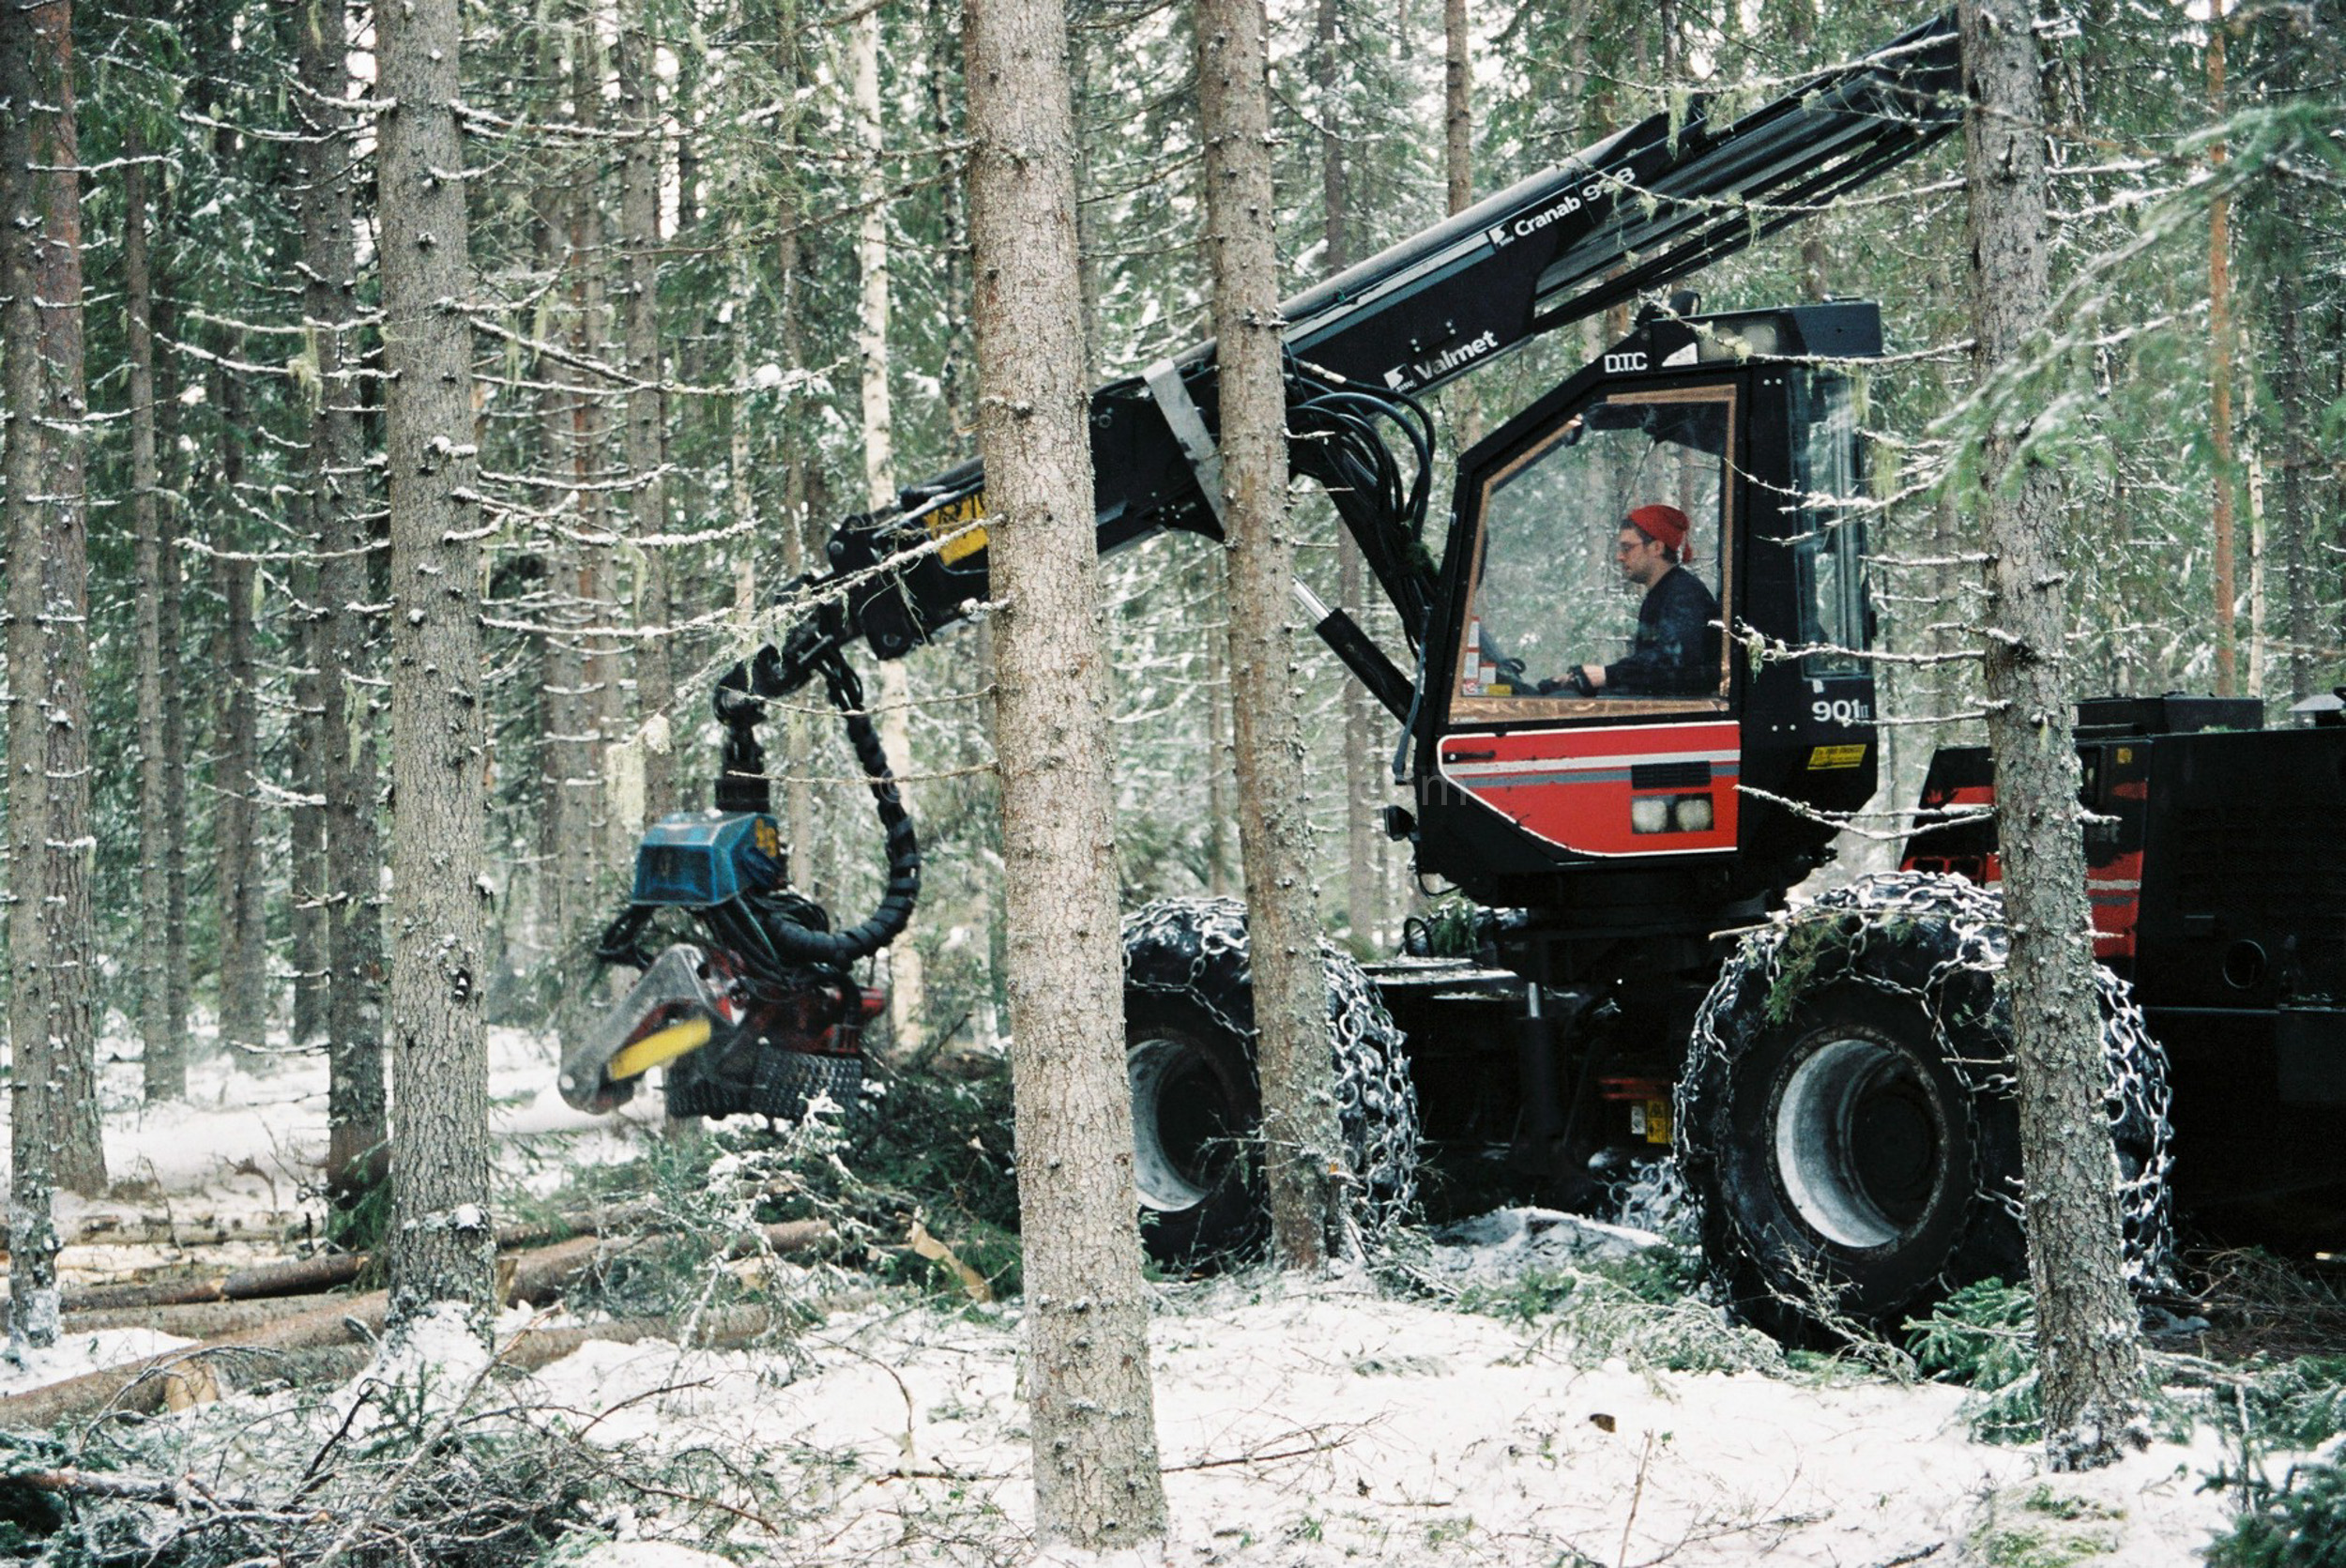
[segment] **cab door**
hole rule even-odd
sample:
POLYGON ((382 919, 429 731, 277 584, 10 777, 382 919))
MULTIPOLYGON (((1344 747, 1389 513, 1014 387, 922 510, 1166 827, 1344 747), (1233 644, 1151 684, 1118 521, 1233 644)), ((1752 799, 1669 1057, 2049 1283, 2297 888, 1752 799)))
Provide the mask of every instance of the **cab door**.
MULTIPOLYGON (((1528 838, 1534 856, 1571 860, 1703 857, 1737 847, 1741 759, 1733 639, 1744 468, 1740 453, 1744 377, 1602 384, 1548 410, 1537 406, 1471 456, 1461 488, 1463 573, 1449 647, 1429 651, 1429 665, 1449 664, 1426 808, 1463 805, 1528 838)), ((1468 830, 1484 856, 1503 852, 1504 835, 1468 830)))

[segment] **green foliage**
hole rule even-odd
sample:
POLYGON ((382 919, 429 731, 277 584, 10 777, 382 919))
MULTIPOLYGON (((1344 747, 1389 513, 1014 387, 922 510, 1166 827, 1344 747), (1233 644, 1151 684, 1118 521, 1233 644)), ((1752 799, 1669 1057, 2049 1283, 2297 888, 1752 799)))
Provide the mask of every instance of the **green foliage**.
POLYGON ((1989 1568, 2064 1568, 2111 1552, 2118 1544, 2117 1532, 2108 1527, 2124 1517, 2121 1512, 2095 1500, 2059 1493, 2050 1484, 2039 1484, 2025 1492, 2008 1491, 1991 1496, 1981 1522, 1973 1530, 1968 1544, 1973 1554, 1989 1568))
POLYGON ((1638 1368, 1686 1372, 1783 1371, 1788 1364, 1782 1348, 1757 1330, 1729 1325, 1718 1309, 1695 1299, 1700 1273, 1699 1256, 1690 1250, 1663 1245, 1624 1257, 1596 1260, 1558 1270, 1531 1270, 1496 1284, 1472 1286, 1458 1297, 1460 1309, 1485 1313, 1535 1331, 1534 1347, 1591 1366, 1616 1356, 1638 1368))
MULTIPOLYGON (((2250 1486, 2250 1502, 2228 1533, 2211 1545, 2206 1558, 2213 1568, 2346 1568, 2346 1451, 2334 1450, 2328 1456, 2293 1467, 2278 1487, 2250 1486)), ((2217 1484, 2226 1484, 2232 1478, 2217 1477, 2217 1484)))
MULTIPOLYGON (((2243 1410, 2256 1438, 2277 1448, 2313 1449, 2346 1431, 2346 1355, 2304 1356, 2271 1365, 2260 1362, 2250 1367, 2235 1408, 2243 1410)), ((2225 1413, 2219 1400, 2217 1413, 2225 1413)))
POLYGON ((587 1166, 548 1202, 552 1211, 587 1210, 619 1216, 614 1226, 638 1238, 614 1254, 586 1287, 587 1303, 618 1317, 690 1314, 738 1301, 771 1300, 772 1285, 739 1261, 745 1239, 762 1225, 797 1220, 821 1220, 836 1238, 822 1250, 829 1268, 871 1271, 884 1280, 911 1284, 954 1302, 967 1300, 965 1283, 950 1263, 921 1257, 907 1246, 916 1219, 999 1297, 1016 1293, 1021 1279, 1008 1075, 998 1067, 966 1081, 919 1064, 884 1079, 884 1091, 845 1116, 773 1129, 733 1120, 704 1133, 647 1140, 637 1159, 625 1165, 587 1166))
POLYGON ((1448 897, 1434 904, 1416 921, 1423 930, 1425 954, 1438 957, 1473 957, 1481 945, 1481 921, 1484 913, 1478 906, 1461 897, 1448 897))
POLYGON ((2003 1443, 2029 1443, 2042 1437, 2042 1414, 2037 1391, 2034 1302, 2028 1289, 1991 1279, 1958 1289, 1933 1308, 1929 1317, 1908 1325, 1907 1347, 1921 1369, 1934 1378, 1965 1386, 1974 1391, 1964 1413, 1974 1439, 2003 1443))

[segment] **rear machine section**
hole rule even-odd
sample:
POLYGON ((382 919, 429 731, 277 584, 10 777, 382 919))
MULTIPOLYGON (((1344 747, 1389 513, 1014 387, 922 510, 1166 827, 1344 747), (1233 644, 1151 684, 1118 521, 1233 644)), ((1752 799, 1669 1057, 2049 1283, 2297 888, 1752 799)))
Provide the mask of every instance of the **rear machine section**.
MULTIPOLYGON (((2169 1058, 2174 1103, 2174 1180, 2178 1202, 2215 1229, 2286 1244, 2346 1249, 2346 705, 2330 696, 2307 704, 2298 728, 2264 730, 2259 700, 2172 695, 2087 700, 2079 706, 2078 731, 2096 957, 2127 981, 2169 1058)), ((1919 835, 1906 864, 1993 885, 2002 878, 1993 819, 1981 815, 1919 835)), ((1926 814, 1992 805, 1992 767, 1984 748, 1950 748, 1935 755, 1921 800, 1926 814)))

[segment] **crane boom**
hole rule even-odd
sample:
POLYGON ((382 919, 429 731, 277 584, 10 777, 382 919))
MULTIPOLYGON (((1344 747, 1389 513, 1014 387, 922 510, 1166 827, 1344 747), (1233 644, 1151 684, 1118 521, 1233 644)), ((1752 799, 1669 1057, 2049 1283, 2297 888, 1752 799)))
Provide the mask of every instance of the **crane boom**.
MULTIPOLYGON (((1696 270, 1865 185, 1928 146, 1960 121, 1960 96, 1954 22, 1942 14, 1861 59, 1818 73, 1764 105, 1736 115, 1722 98, 1699 94, 1680 115, 1656 114, 1387 249, 1284 303, 1291 410, 1302 406, 1338 438, 1296 444, 1297 468, 1322 478, 1414 640, 1425 568, 1411 527, 1395 529, 1398 464, 1353 440, 1378 416, 1424 433, 1412 399, 1546 333, 1696 270)), ((756 669, 755 689, 766 694, 804 685, 818 663, 860 637, 881 658, 897 657, 965 617, 986 595, 983 468, 974 460, 904 491, 898 510, 848 520, 829 543, 830 572, 811 586, 821 608, 756 669)), ((1104 556, 1169 528, 1220 537, 1218 487, 1212 482, 1216 350, 1211 340, 1095 392, 1090 404, 1098 543, 1104 556)), ((1423 521, 1424 449, 1413 504, 1423 521)))

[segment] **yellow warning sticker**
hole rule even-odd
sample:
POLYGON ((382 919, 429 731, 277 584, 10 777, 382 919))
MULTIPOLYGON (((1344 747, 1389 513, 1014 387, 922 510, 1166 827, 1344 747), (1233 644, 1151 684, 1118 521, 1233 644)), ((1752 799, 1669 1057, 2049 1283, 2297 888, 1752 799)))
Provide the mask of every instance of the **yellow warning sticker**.
POLYGON ((1807 766, 1810 770, 1827 770, 1853 769, 1863 764, 1866 751, 1866 743, 1820 745, 1813 748, 1807 766))
POLYGON ((952 565, 987 547, 987 534, 985 528, 968 526, 985 515, 983 494, 980 492, 943 505, 922 519, 932 538, 945 540, 938 552, 939 558, 947 565, 952 565))
POLYGON ((1648 1144, 1666 1145, 1671 1143, 1671 1123, 1670 1105, 1668 1102, 1657 1099, 1645 1102, 1644 1135, 1648 1144))

